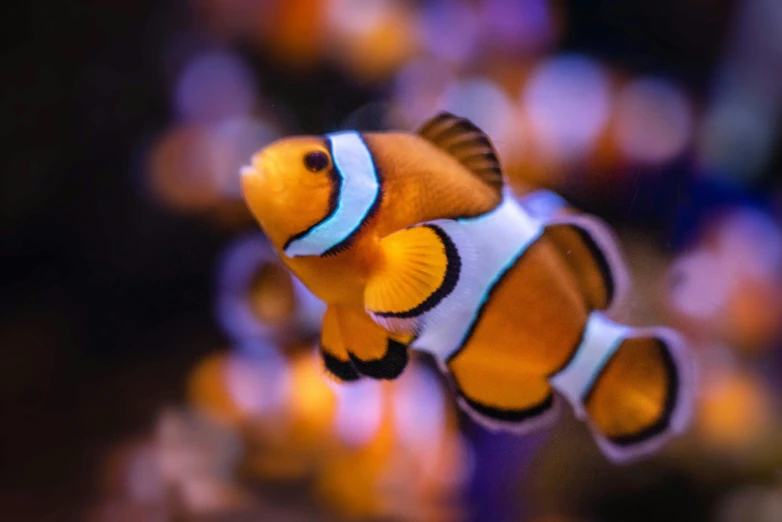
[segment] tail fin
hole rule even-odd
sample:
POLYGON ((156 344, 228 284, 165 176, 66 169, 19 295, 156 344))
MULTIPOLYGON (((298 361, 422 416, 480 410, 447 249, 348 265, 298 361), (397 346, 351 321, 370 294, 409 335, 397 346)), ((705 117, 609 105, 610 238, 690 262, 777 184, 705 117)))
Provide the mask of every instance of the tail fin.
POLYGON ((631 460, 658 450, 673 436, 682 432, 687 427, 692 407, 693 386, 691 360, 680 336, 672 330, 660 327, 635 329, 612 323, 598 313, 593 313, 590 318, 582 345, 571 364, 551 381, 572 401, 578 417, 585 417, 601 449, 611 460, 618 462, 631 460))

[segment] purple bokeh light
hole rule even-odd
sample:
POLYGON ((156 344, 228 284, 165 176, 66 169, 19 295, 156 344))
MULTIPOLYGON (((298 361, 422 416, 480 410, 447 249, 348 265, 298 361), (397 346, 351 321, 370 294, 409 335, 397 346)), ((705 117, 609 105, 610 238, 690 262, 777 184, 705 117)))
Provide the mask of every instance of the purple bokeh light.
POLYGON ((217 269, 217 294, 215 312, 218 322, 226 333, 236 342, 257 339, 266 339, 275 338, 278 333, 290 327, 295 327, 297 331, 309 330, 314 331, 319 329, 322 316, 325 311, 325 304, 311 293, 296 277, 290 274, 296 302, 294 315, 287 324, 268 324, 261 321, 250 305, 248 294, 252 279, 259 269, 266 263, 281 264, 280 259, 263 235, 259 233, 251 233, 240 237, 232 242, 224 251, 217 269))
POLYGON ((514 118, 516 111, 515 105, 503 89, 493 82, 485 78, 475 77, 458 81, 450 85, 441 99, 440 108, 469 119, 485 132, 491 139, 501 156, 505 157, 511 153, 516 141, 514 132, 518 131, 514 125, 514 118))
POLYGON ((435 0, 426 4, 421 20, 420 33, 425 50, 431 55, 444 62, 454 65, 462 64, 472 59, 476 49, 476 41, 480 34, 480 17, 478 12, 470 3, 459 0, 435 0))
POLYGON ((485 38, 491 43, 504 50, 511 49, 515 52, 528 53, 537 52, 554 41, 555 35, 554 21, 549 0, 486 0, 483 2, 482 15, 485 38))
POLYGON ((245 343, 237 351, 229 355, 223 368, 223 377, 227 393, 234 403, 245 415, 266 415, 284 410, 292 382, 290 369, 286 360, 274 346, 261 342, 245 343))
POLYGON ((341 385, 329 382, 337 396, 337 410, 334 421, 335 430, 340 439, 347 444, 354 447, 363 447, 369 444, 380 428, 385 409, 384 406, 382 382, 369 379, 364 379, 349 385, 341 385))
POLYGON ((675 159, 689 144, 692 137, 693 120, 692 109, 686 96, 676 85, 661 78, 643 77, 628 83, 618 94, 616 104, 616 140, 620 149, 629 159, 647 163, 659 164, 675 159))
POLYGON ((177 81, 174 96, 174 103, 179 117, 182 121, 205 124, 215 124, 227 119, 250 114, 256 106, 257 85, 251 69, 238 57, 226 51, 213 50, 194 55, 185 65, 177 81))
POLYGON ((584 55, 571 54, 554 57, 542 63, 532 74, 522 94, 522 101, 536 141, 546 155, 567 162, 575 161, 584 157, 595 144, 598 137, 608 123, 612 101, 612 91, 607 72, 598 62, 584 55))

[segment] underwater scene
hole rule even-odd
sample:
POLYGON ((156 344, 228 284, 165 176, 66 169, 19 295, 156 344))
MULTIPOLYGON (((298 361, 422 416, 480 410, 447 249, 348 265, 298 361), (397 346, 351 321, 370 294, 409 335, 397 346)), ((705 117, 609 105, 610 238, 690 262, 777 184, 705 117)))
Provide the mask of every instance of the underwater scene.
POLYGON ((782 69, 782 4, 777 0, 119 0, 110 3, 43 1, 4 7, 2 108, 2 304, 0 318, 0 519, 23 522, 777 522, 782 521, 782 69))

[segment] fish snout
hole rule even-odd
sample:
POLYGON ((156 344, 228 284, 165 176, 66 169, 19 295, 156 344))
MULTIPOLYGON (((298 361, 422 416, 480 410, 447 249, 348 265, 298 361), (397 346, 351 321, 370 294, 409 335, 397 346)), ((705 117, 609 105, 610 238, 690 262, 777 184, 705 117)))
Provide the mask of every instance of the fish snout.
POLYGON ((258 197, 263 194, 267 197, 274 195, 278 195, 286 190, 288 182, 281 174, 274 157, 271 157, 266 150, 262 150, 253 156, 249 165, 244 166, 240 170, 242 183, 245 193, 250 193, 254 194, 258 197))
POLYGON ((264 176, 265 151, 262 150, 252 156, 250 164, 241 168, 240 172, 243 178, 254 177, 258 178, 264 176))
POLYGON ((255 167, 247 165, 249 166, 244 166, 240 169, 240 173, 243 179, 249 178, 255 176, 259 176, 260 174, 258 170, 255 167))
POLYGON ((245 190, 258 191, 267 191, 270 189, 269 162, 265 151, 261 151, 252 156, 250 163, 240 169, 241 180, 245 190))

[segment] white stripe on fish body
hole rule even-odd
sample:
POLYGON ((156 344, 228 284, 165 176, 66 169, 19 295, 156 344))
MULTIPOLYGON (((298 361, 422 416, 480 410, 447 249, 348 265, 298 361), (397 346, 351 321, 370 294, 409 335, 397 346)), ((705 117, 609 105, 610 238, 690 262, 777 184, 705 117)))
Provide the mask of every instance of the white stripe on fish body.
POLYGON ((599 312, 593 312, 589 317, 582 341, 577 349, 572 361, 561 371, 550 379, 550 384, 565 397, 571 404, 578 419, 582 419, 587 416, 583 406, 583 398, 593 384, 598 375, 627 336, 632 328, 612 322, 599 312))
POLYGON ((363 223, 379 196, 380 186, 372 155, 360 135, 353 130, 325 135, 331 146, 333 164, 341 182, 336 211, 326 219, 312 228, 306 235, 291 242, 284 251, 290 257, 309 255, 321 255, 345 240, 363 223))
POLYGON ((542 233, 543 225, 540 221, 528 215, 511 197, 505 196, 503 202, 494 210, 476 218, 453 220, 438 220, 430 223, 441 228, 453 241, 461 258, 461 272, 453 291, 434 308, 423 314, 421 332, 412 345, 413 348, 431 353, 443 363, 461 348, 491 290, 502 276, 516 261, 519 257, 542 233))

